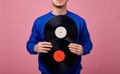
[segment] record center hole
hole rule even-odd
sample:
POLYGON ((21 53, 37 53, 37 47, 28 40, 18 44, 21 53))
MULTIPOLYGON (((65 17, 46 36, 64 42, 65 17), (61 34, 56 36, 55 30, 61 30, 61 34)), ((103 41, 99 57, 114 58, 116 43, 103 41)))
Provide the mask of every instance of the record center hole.
POLYGON ((60 55, 57 56, 60 57, 60 55))

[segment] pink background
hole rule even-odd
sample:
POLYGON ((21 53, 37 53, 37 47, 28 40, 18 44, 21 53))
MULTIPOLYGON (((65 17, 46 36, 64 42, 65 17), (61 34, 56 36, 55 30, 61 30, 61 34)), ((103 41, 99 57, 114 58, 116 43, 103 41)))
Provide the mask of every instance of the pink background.
MULTIPOLYGON (((50 11, 51 9, 51 0, 0 0, 0 74, 40 74, 38 68, 38 63, 37 56, 35 55, 30 55, 26 50, 26 42, 28 39, 31 31, 32 25, 34 21, 37 17, 42 15, 50 11)), ((89 32, 90 32, 94 47, 90 55, 84 56, 82 61, 83 65, 83 69, 81 74, 120 74, 120 7, 120 0, 69 0, 68 5, 68 9, 78 14, 83 17, 86 21, 88 25, 89 32)))

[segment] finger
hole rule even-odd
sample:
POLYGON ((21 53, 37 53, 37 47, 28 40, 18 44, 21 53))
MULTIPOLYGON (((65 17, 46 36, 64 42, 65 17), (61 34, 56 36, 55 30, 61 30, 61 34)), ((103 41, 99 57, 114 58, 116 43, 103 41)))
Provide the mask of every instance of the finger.
POLYGON ((39 45, 39 47, 41 47, 52 48, 52 45, 39 45))
POLYGON ((49 42, 39 42, 39 44, 44 45, 51 45, 51 43, 49 42))
POLYGON ((47 53, 48 51, 38 49, 36 50, 35 51, 35 52, 39 53, 43 52, 41 53, 47 53))
POLYGON ((69 47, 70 48, 77 49, 80 48, 74 45, 71 45, 67 47, 69 47))
POLYGON ((79 52, 78 49, 70 48, 69 49, 76 52, 79 52))
POLYGON ((42 53, 40 52, 44 53, 48 53, 48 51, 43 50, 39 50, 39 53, 42 53))
POLYGON ((71 48, 80 50, 78 49, 82 49, 82 45, 76 44, 71 43, 68 47, 71 48))
POLYGON ((82 52, 81 53, 84 51, 81 49, 69 48, 69 49, 78 53, 82 52))
POLYGON ((52 49, 48 48, 39 47, 39 51, 40 50, 50 51, 52 49))
POLYGON ((78 47, 82 46, 82 45, 74 43, 70 43, 69 46, 74 46, 78 47))
POLYGON ((76 55, 80 55, 84 53, 81 51, 80 51, 70 48, 70 52, 76 54, 76 55))
POLYGON ((78 44, 72 43, 68 44, 71 45, 78 46, 78 44))
POLYGON ((75 53, 73 54, 77 54, 77 52, 73 49, 70 48, 70 52, 75 53))

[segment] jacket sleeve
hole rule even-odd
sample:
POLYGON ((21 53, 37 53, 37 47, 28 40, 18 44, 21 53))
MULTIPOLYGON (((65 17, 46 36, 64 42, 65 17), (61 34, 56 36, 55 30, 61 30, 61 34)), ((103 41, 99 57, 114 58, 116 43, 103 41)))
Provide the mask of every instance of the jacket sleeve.
POLYGON ((81 43, 83 47, 84 53, 83 51, 83 55, 89 54, 93 46, 91 40, 90 35, 88 31, 87 26, 85 21, 83 21, 82 24, 82 32, 81 43))
POLYGON ((38 34, 36 23, 33 24, 33 25, 31 34, 29 39, 26 44, 26 47, 29 53, 32 54, 36 54, 38 53, 34 51, 34 46, 38 43, 39 39, 38 34))

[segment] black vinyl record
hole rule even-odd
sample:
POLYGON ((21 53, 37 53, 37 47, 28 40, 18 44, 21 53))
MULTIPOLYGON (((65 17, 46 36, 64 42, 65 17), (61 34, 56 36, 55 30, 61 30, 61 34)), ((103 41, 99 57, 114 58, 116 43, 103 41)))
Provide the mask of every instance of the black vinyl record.
POLYGON ((53 39, 58 38, 62 39, 66 40, 70 42, 75 42, 76 38, 77 40, 78 35, 78 31, 77 27, 75 23, 70 17, 63 15, 57 15, 59 16, 55 16, 49 20, 46 24, 44 28, 44 37, 46 41, 49 41, 53 39), (55 32, 56 32, 57 29, 58 31, 58 37, 57 36, 55 32), (62 36, 64 37, 61 37, 62 36))
POLYGON ((50 49, 52 50, 47 53, 42 53, 42 54, 39 58, 42 62, 45 67, 50 71, 53 73, 51 74, 59 74, 57 73, 61 74, 71 69, 74 64, 75 64, 76 58, 77 55, 74 54, 70 52, 69 47, 68 49, 68 45, 71 43, 73 43, 77 40, 78 34, 78 32, 77 27, 75 23, 72 19, 67 16, 61 15, 57 15, 59 16, 55 16, 48 21, 45 25, 44 30, 44 37, 45 41, 51 42, 53 47, 50 49))
MULTIPOLYGON (((51 52, 50 50, 47 54, 45 53, 42 54, 42 57, 38 58, 41 59, 44 66, 50 71, 54 74, 56 74, 60 73, 60 74, 65 72, 69 70, 74 64, 75 63, 76 55, 70 52, 69 48, 68 47, 68 46, 70 42, 67 41, 62 39, 55 39, 51 40, 51 42, 53 46, 51 50, 51 52), (54 55, 57 51, 62 51, 64 54, 65 55, 63 60, 58 62, 58 61, 55 60, 54 55)), ((56 56, 59 58, 60 56, 61 55, 56 56)))

